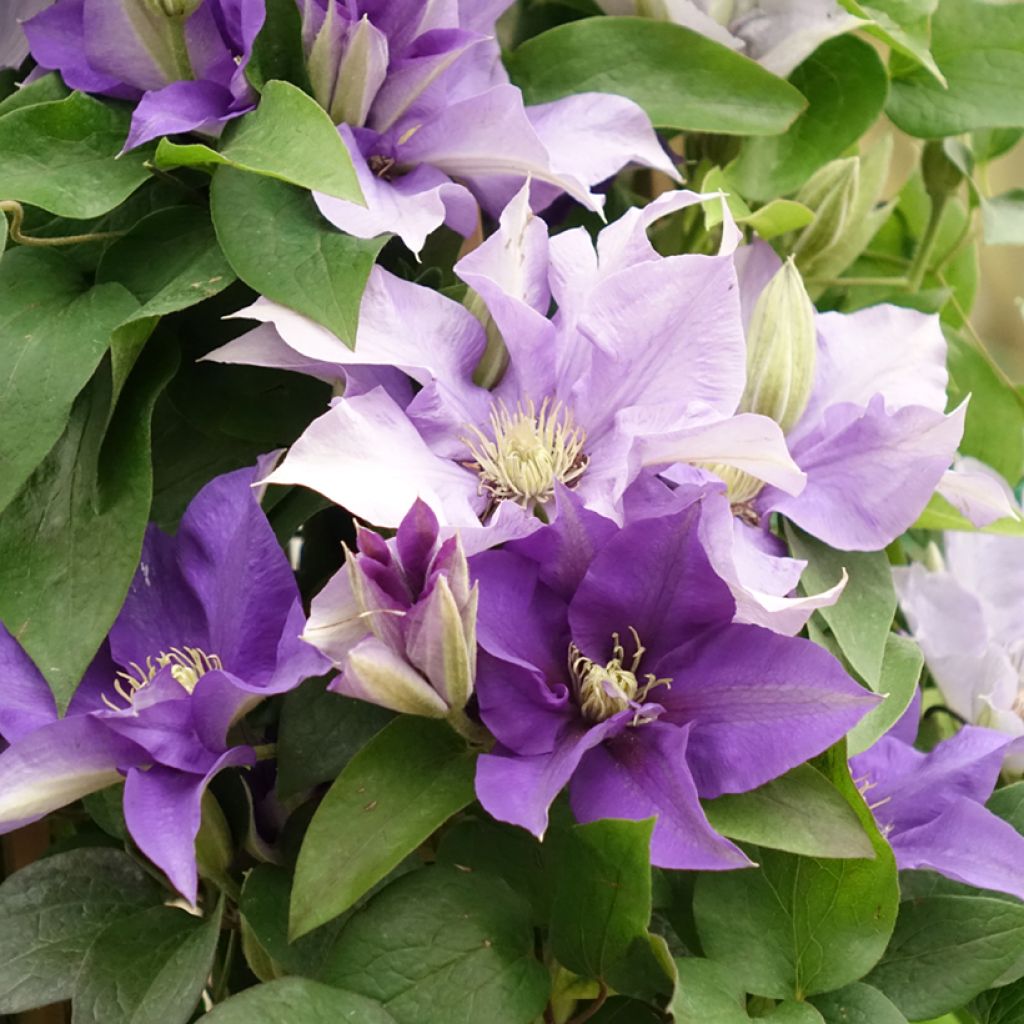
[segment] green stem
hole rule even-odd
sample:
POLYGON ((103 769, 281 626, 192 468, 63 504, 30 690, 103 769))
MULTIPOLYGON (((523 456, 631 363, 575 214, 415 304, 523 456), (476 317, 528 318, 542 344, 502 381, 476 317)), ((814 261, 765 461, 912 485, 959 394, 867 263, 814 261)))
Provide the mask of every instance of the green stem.
POLYGON ((818 287, 890 287, 902 290, 910 288, 910 280, 905 277, 855 277, 841 278, 811 278, 807 280, 808 285, 818 287))
POLYGON ((0 214, 9 215, 9 232, 11 240, 20 245, 42 247, 73 245, 117 238, 123 236, 126 232, 98 232, 49 238, 26 235, 21 230, 24 218, 24 209, 21 204, 13 200, 0 200, 0 214))
POLYGON ((938 237, 938 232, 948 196, 944 193, 933 198, 931 212, 925 232, 920 241, 907 275, 908 290, 915 292, 919 290, 922 283, 938 237))
POLYGON ((211 994, 212 999, 215 1004, 223 1001, 228 994, 228 989, 230 974, 237 948, 239 933, 233 929, 228 932, 227 941, 219 972, 213 984, 211 994))

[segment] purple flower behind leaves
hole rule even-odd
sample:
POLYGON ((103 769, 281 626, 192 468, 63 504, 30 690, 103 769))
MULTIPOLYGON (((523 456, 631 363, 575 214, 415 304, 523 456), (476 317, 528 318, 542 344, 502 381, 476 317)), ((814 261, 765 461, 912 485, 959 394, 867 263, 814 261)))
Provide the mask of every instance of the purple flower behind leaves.
POLYGON ((811 642, 732 622, 735 605, 727 586, 713 572, 698 536, 703 504, 697 491, 690 504, 671 515, 634 522, 621 529, 568 498, 556 522, 524 539, 471 558, 471 571, 480 584, 478 694, 481 718, 498 740, 496 747, 478 760, 477 796, 492 816, 543 835, 551 802, 567 784, 576 819, 658 817, 652 840, 652 861, 664 867, 713 870, 747 866, 743 852, 712 830, 697 799, 751 790, 820 752, 845 734, 877 701, 853 682, 831 656, 811 642))
POLYGON ((17 68, 25 61, 29 53, 28 41, 24 34, 23 23, 49 5, 53 0, 6 0, 0 6, 0 69, 17 68))
POLYGON ((24 25, 34 59, 43 69, 59 71, 70 88, 137 102, 125 148, 131 149, 158 136, 196 130, 217 134, 223 123, 254 108, 257 96, 245 77, 245 69, 265 16, 264 0, 59 0, 24 25))
POLYGON ((140 564, 117 620, 75 694, 66 716, 58 719, 53 698, 41 674, 5 629, 0 637, 0 733, 9 746, 0 756, 0 831, 9 831, 125 777, 124 809, 128 829, 141 850, 164 871, 177 890, 194 903, 197 885, 194 844, 200 821, 200 800, 208 782, 225 766, 253 764, 254 750, 228 741, 229 727, 263 697, 288 690, 328 667, 319 653, 299 639, 305 616, 291 569, 251 489, 254 471, 248 468, 212 480, 191 502, 173 539, 151 525, 145 539, 140 564))

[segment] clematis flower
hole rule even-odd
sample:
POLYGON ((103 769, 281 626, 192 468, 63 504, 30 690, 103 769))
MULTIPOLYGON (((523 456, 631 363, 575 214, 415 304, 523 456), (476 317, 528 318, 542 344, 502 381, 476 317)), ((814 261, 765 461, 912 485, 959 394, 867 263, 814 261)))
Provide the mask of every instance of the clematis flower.
POLYGON ((418 500, 402 521, 394 538, 388 542, 372 531, 360 528, 357 535, 358 554, 347 552, 346 564, 314 599, 303 639, 318 648, 341 672, 327 689, 401 712, 450 720, 465 732, 470 727, 463 710, 473 691, 477 655, 475 634, 478 591, 470 582, 467 563, 457 534, 440 543, 437 518, 426 504, 418 500))
POLYGON ((245 78, 245 70, 265 14, 264 0, 59 0, 24 24, 33 57, 43 69, 59 71, 70 88, 136 102, 125 150, 133 148, 158 136, 195 130, 217 135, 225 122, 254 108, 257 95, 245 78))
POLYGON ((305 0, 303 37, 315 95, 338 125, 355 167, 366 206, 315 193, 322 214, 344 232, 366 238, 388 232, 397 233, 414 253, 421 249, 428 234, 443 223, 468 237, 478 222, 477 203, 496 217, 527 178, 531 180, 531 202, 538 211, 565 192, 591 209, 600 210, 604 198, 589 190, 631 162, 657 168, 679 179, 640 106, 620 96, 589 92, 538 106, 524 107, 521 91, 509 83, 494 36, 494 20, 510 3, 425 4, 420 0, 305 0))
POLYGON ((951 469, 944 474, 936 491, 976 527, 982 528, 1003 519, 1024 520, 1024 512, 1006 481, 999 473, 977 459, 966 456, 957 456, 951 469))
POLYGON ((692 503, 675 513, 618 527, 569 498, 556 523, 525 539, 471 558, 470 569, 480 586, 478 692, 480 715, 498 743, 478 760, 477 797, 492 816, 543 835, 551 802, 566 785, 576 819, 658 817, 652 837, 652 863, 669 868, 717 870, 748 866, 744 853, 711 829, 698 800, 755 788, 826 748, 854 725, 877 700, 851 680, 829 653, 807 641, 732 622, 736 606, 725 583, 712 571, 698 534, 703 502, 696 491, 692 503))
POLYGON ((556 489, 567 486, 590 508, 621 522, 625 492, 646 468, 688 460, 728 465, 797 492, 804 480, 787 453, 780 428, 767 417, 734 413, 744 388, 745 345, 730 250, 736 236, 730 220, 720 255, 659 257, 646 237, 646 227, 661 215, 709 198, 688 192, 669 192, 643 209, 634 209, 600 233, 596 248, 581 228, 549 238, 544 223, 531 213, 525 187, 502 215, 501 228, 455 268, 482 299, 508 353, 507 368, 493 390, 476 385, 472 375, 486 347, 484 327, 464 308, 438 294, 375 271, 363 303, 354 353, 320 326, 263 300, 242 313, 267 323, 210 355, 218 361, 286 365, 326 376, 332 361, 339 375, 355 371, 361 388, 366 366, 399 368, 422 388, 413 396, 397 398, 390 384, 338 399, 326 414, 313 422, 268 480, 309 486, 368 522, 395 528, 418 497, 432 507, 444 531, 460 529, 468 554, 535 530, 557 513, 556 489), (552 297, 559 309, 548 317, 552 297))
POLYGON ((864 23, 852 15, 836 0, 695 0, 597 0, 599 6, 610 15, 641 15, 674 22, 751 57, 774 74, 785 77, 826 40, 856 29, 864 23))
POLYGON ((996 785, 1003 760, 1013 740, 992 730, 968 726, 926 754, 916 750, 909 741, 918 722, 914 715, 911 730, 896 728, 867 750, 851 759, 851 771, 881 830, 891 844, 899 869, 927 869, 972 886, 1005 892, 1024 899, 1024 880, 1020 868, 1024 854, 1024 838, 1009 824, 983 806, 996 785))
POLYGON ((229 726, 261 698, 290 689, 325 670, 327 662, 299 637, 304 623, 302 604, 288 562, 252 492, 253 470, 242 470, 211 480, 191 502, 174 539, 151 526, 146 535, 140 565, 120 613, 64 717, 58 719, 52 696, 41 674, 5 629, 0 635, 0 732, 9 745, 0 756, 0 831, 9 831, 124 778, 124 810, 127 827, 138 846, 188 900, 196 901, 197 877, 194 843, 200 823, 200 801, 207 784, 223 768, 254 763, 254 750, 228 740, 229 726))
MULTIPOLYGON (((1013 737, 1024 737, 1024 538, 964 532, 944 534, 944 558, 933 551, 938 565, 930 571, 923 563, 894 569, 894 580, 901 606, 914 639, 920 644, 929 670, 950 709, 966 721, 989 727, 1013 737)), ((1008 751, 1007 767, 1014 772, 1024 772, 1024 754, 1008 751)))
POLYGON ((0 69, 17 68, 25 61, 29 53, 28 43, 23 30, 22 23, 38 13, 50 4, 53 0, 7 0, 0 7, 0 69))

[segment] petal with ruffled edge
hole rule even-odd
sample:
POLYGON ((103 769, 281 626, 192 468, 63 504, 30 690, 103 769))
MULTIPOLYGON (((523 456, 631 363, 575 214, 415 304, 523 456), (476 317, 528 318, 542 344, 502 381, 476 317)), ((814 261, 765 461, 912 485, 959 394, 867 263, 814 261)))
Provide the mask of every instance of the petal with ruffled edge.
POLYGON ((478 758, 475 784, 477 797, 487 812, 497 820, 520 826, 542 839, 547 828, 549 808, 554 799, 569 781, 585 754, 609 737, 627 728, 634 712, 627 711, 589 727, 579 719, 563 732, 554 750, 548 753, 522 757, 500 745, 478 758))
POLYGON ((807 475, 807 486, 795 497, 772 489, 761 494, 764 505, 782 513, 814 536, 841 550, 877 550, 885 547, 913 524, 927 503, 951 461, 963 432, 965 405, 947 416, 920 406, 908 405, 889 413, 880 394, 864 408, 849 403, 828 408, 819 427, 789 445, 795 461, 807 475))
POLYGON ((224 753, 205 774, 176 771, 158 765, 147 770, 130 769, 125 783, 124 810, 128 830, 141 851, 164 872, 175 889, 192 904, 196 903, 198 883, 195 843, 201 821, 201 800, 206 787, 215 775, 226 767, 254 764, 255 758, 250 748, 238 747, 224 753))
POLYGON ((107 729, 102 721, 91 715, 80 715, 53 721, 23 736, 0 755, 0 832, 10 831, 121 780, 120 770, 132 764, 146 763, 149 759, 145 751, 129 740, 107 729))
POLYGON ((234 98, 229 90, 213 81, 175 81, 159 90, 145 93, 133 113, 130 132, 123 148, 124 153, 160 136, 189 132, 198 129, 216 131, 223 122, 247 112, 246 109, 233 109, 234 98))
POLYGON ((407 416, 383 390, 377 389, 366 394, 337 401, 327 413, 313 421, 292 447, 281 465, 265 479, 271 483, 299 484, 313 489, 366 521, 384 527, 397 527, 415 500, 420 497, 433 509, 441 524, 455 526, 479 524, 476 508, 482 503, 477 492, 477 476, 447 459, 439 458, 427 446, 407 416))
POLYGON ((667 710, 661 721, 693 724, 687 757, 701 797, 751 790, 780 775, 835 743, 881 700, 855 683, 829 653, 807 640, 782 636, 755 626, 731 625, 702 635, 652 665, 650 671, 673 680, 671 686, 657 689, 657 699, 667 710))
POLYGON ((369 238, 390 233, 398 235, 411 251, 418 254, 425 243, 427 236, 443 223, 464 236, 470 235, 478 223, 476 202, 465 186, 452 182, 443 171, 427 165, 416 166, 392 181, 376 176, 369 168, 365 156, 348 125, 340 125, 339 132, 348 149, 366 206, 314 192, 313 196, 323 216, 342 231, 360 238, 369 238))
POLYGON ((0 622, 0 738, 11 743, 56 719, 57 713, 55 700, 46 680, 28 655, 0 622))
POLYGON ((657 720, 627 729, 589 752, 584 757, 571 782, 570 797, 575 818, 583 823, 605 818, 636 820, 657 818, 651 840, 651 863, 659 867, 680 870, 726 870, 753 866, 751 862, 737 846, 714 831, 705 816, 686 760, 690 726, 677 727, 657 720))

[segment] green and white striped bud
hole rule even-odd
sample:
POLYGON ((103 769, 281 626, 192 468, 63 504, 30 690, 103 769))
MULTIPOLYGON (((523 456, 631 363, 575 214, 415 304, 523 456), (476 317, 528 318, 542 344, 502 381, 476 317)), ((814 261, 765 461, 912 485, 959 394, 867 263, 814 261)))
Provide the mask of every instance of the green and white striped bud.
POLYGON ((144 0, 145 5, 154 13, 170 18, 188 18, 200 5, 203 0, 144 0))
POLYGON ((844 233, 849 227, 859 188, 860 162, 856 156, 830 162, 816 172, 797 194, 796 200, 814 211, 816 217, 799 235, 792 249, 797 265, 807 276, 813 276, 814 265, 841 241, 844 233))
POLYGON ((764 415, 774 420, 787 433, 801 416, 809 400, 815 371, 816 341, 814 310, 793 257, 789 258, 764 288, 754 307, 747 336, 747 382, 739 407, 740 411, 764 415))

